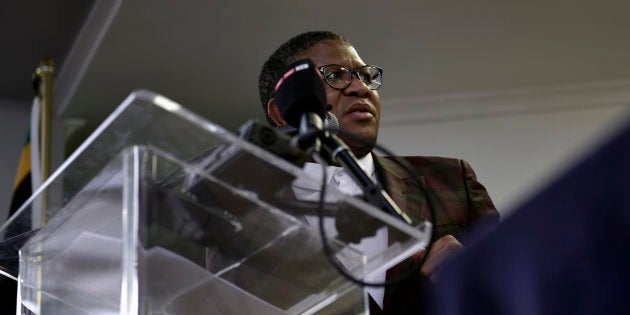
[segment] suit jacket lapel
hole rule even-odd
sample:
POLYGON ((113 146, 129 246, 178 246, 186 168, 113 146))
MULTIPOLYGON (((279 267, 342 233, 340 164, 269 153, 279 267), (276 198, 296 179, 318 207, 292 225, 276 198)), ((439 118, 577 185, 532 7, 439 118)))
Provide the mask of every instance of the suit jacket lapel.
MULTIPOLYGON (((427 219, 428 209, 426 202, 426 197, 411 174, 391 160, 386 158, 381 157, 374 155, 376 171, 379 182, 394 201, 402 210, 416 222, 421 222, 427 219)), ((424 186, 424 177, 420 176, 420 180, 424 186)))
MULTIPOLYGON (((428 218, 428 209, 426 197, 411 174, 390 159, 384 158, 374 155, 376 171, 379 182, 398 206, 417 223, 421 222, 428 218)), ((387 271, 387 279, 397 278, 406 272, 410 267, 414 259, 410 257, 387 271)), ((385 309, 391 308, 392 299, 399 286, 395 286, 386 288, 383 304, 385 309)), ((426 186, 424 177, 420 176, 419 180, 423 186, 426 186)))

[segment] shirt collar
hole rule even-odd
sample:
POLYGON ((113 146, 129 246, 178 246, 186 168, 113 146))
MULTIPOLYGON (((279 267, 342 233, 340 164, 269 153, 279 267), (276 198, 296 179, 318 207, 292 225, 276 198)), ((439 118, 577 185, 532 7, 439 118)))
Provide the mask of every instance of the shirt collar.
MULTIPOLYGON (((292 184, 293 187, 314 190, 318 190, 321 188, 319 182, 321 181, 323 173, 322 172, 322 165, 318 163, 306 162, 302 170, 309 176, 297 178, 292 184), (311 180, 315 178, 315 181, 311 180)), ((376 176, 374 160, 371 154, 369 154, 357 160, 359 165, 371 178, 376 179, 376 176)), ((327 184, 332 180, 334 172, 345 171, 342 167, 334 166, 327 166, 327 174, 329 182, 327 184)))

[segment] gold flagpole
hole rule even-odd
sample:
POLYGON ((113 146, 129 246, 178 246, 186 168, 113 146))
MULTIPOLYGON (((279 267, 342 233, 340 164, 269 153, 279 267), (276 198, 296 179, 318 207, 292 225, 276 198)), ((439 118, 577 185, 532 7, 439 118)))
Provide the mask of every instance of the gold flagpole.
MULTIPOLYGON (((40 107, 40 123, 39 127, 40 141, 40 173, 41 183, 45 182, 50 174, 51 146, 51 128, 52 106, 52 93, 54 74, 54 63, 51 57, 46 56, 41 61, 35 72, 38 84, 38 95, 40 107)), ((47 195, 43 194, 41 204, 41 217, 40 222, 41 226, 45 225, 47 219, 45 211, 47 208, 47 195)))

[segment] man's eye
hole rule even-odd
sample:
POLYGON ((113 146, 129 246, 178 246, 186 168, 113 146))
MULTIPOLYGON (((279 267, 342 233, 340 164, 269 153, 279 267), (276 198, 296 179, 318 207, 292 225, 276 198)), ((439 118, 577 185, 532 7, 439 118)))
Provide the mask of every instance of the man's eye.
POLYGON ((327 80, 332 81, 341 81, 343 78, 343 73, 340 71, 332 71, 334 72, 329 72, 326 76, 327 80))
POLYGON ((359 76, 360 80, 367 83, 372 82, 373 77, 370 76, 369 73, 359 73, 359 76))

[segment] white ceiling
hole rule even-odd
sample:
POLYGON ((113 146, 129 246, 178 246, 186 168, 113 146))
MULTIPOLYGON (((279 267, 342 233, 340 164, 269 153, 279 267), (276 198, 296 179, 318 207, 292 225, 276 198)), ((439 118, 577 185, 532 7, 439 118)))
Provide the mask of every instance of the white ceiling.
POLYGON ((257 79, 260 67, 270 53, 292 35, 309 30, 324 29, 337 31, 350 38, 364 61, 384 67, 384 87, 380 89, 384 112, 388 103, 435 95, 483 91, 498 91, 511 88, 553 86, 630 79, 630 1, 625 0, 481 1, 382 1, 196 0, 179 1, 165 0, 141 0, 127 1, 96 0, 93 13, 85 25, 84 36, 75 41, 75 54, 67 60, 57 82, 58 116, 64 118, 82 118, 93 124, 100 122, 134 89, 145 88, 162 94, 217 123, 229 128, 237 127, 250 117, 261 117, 257 91, 257 79))

